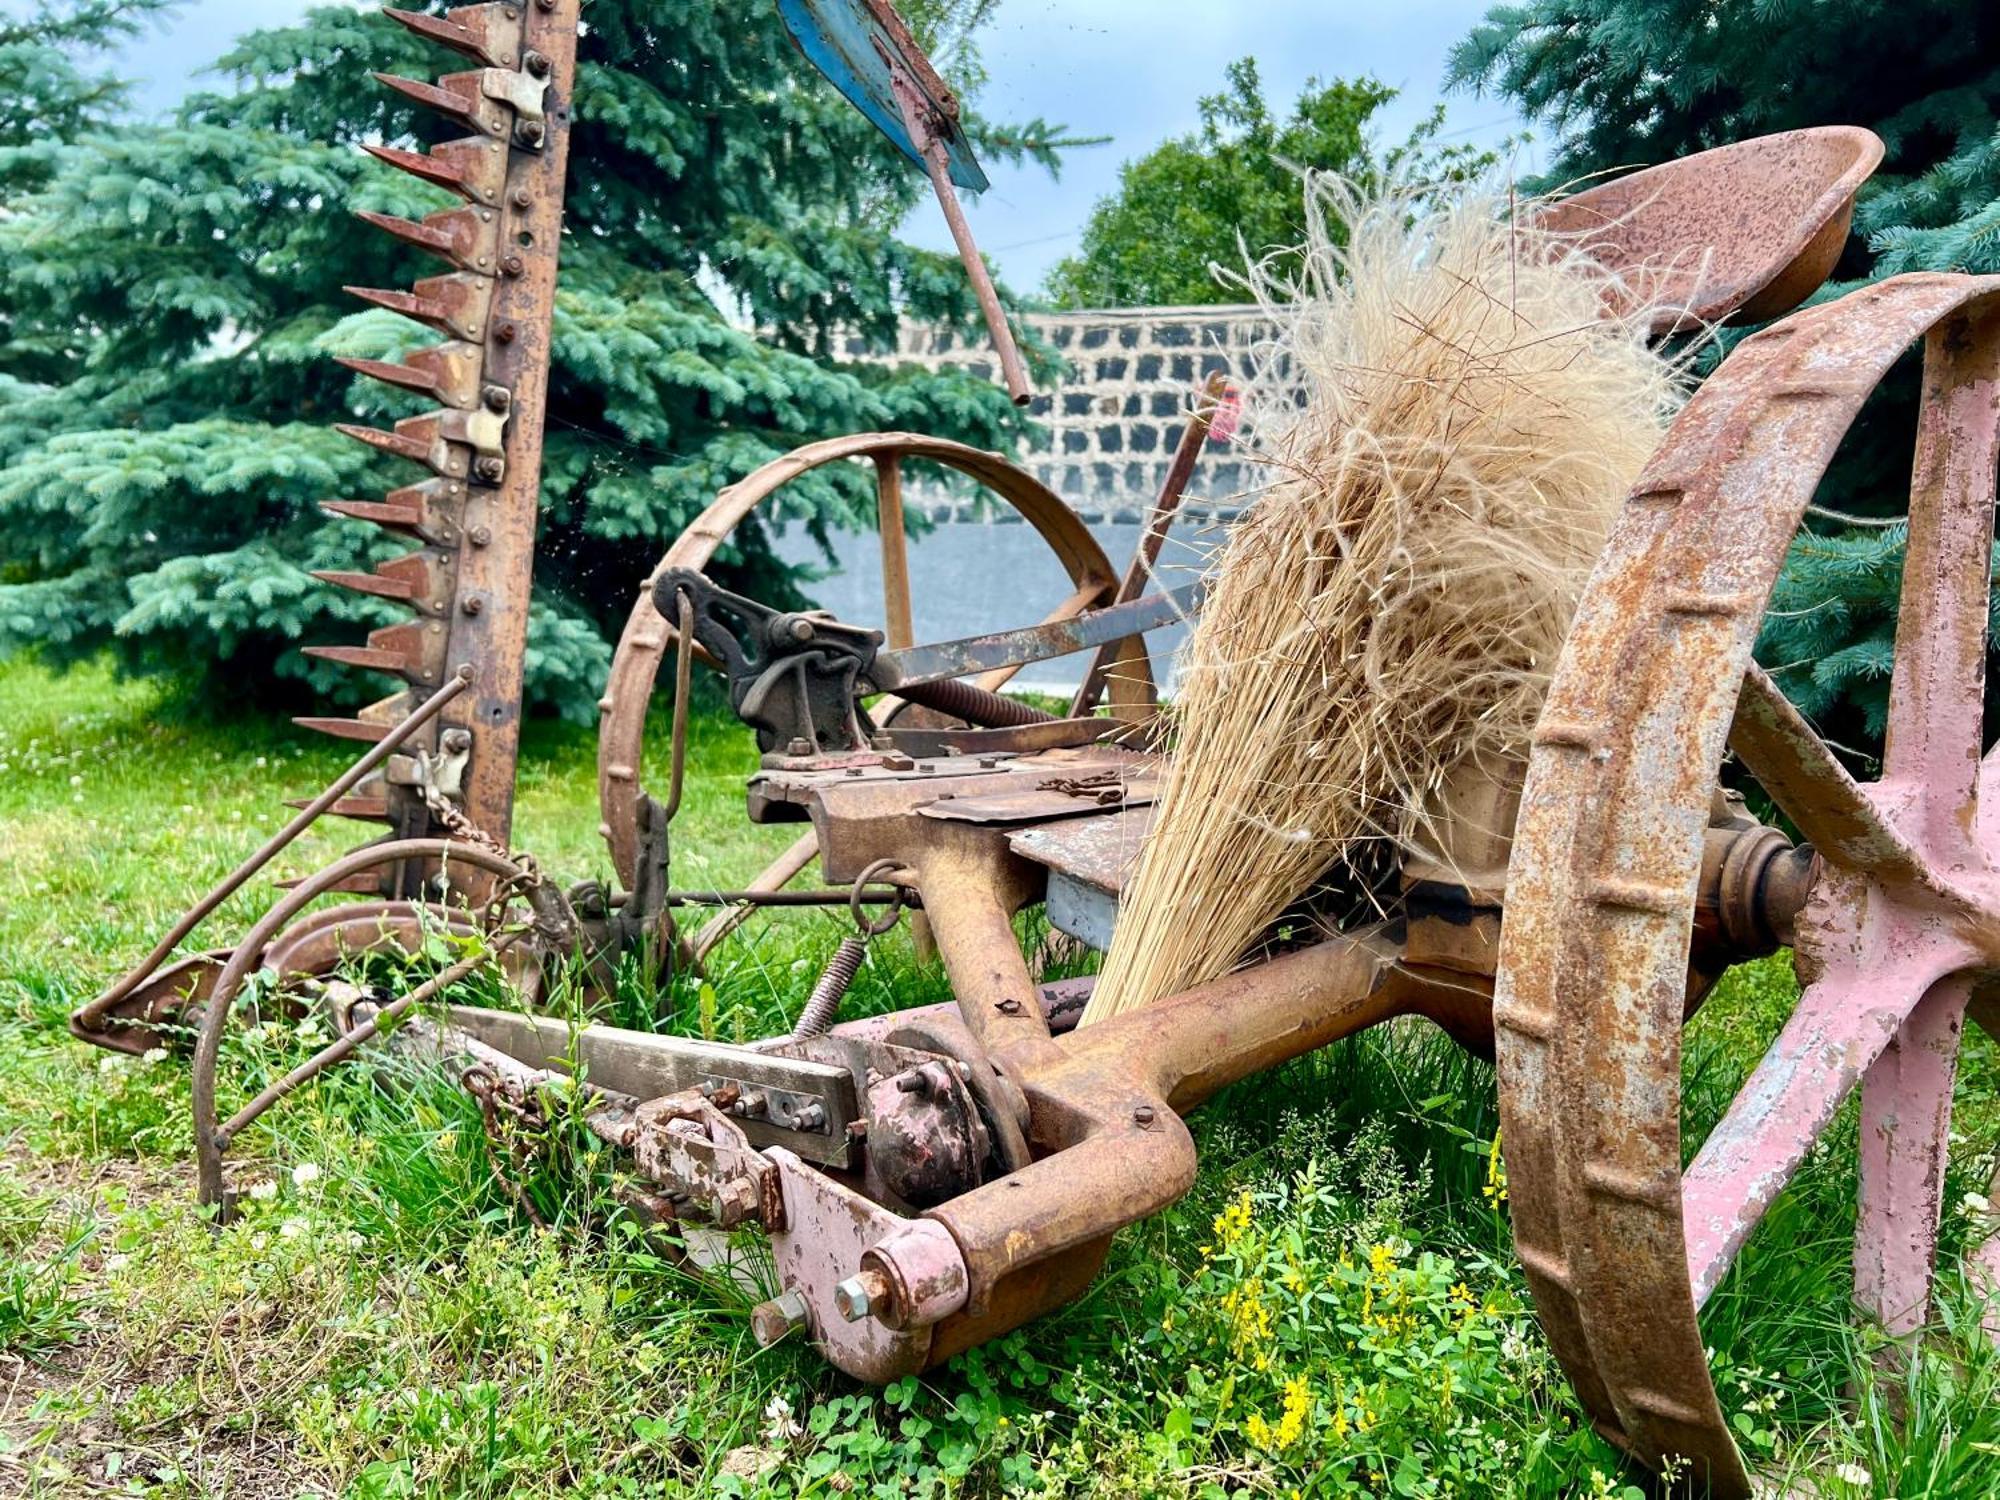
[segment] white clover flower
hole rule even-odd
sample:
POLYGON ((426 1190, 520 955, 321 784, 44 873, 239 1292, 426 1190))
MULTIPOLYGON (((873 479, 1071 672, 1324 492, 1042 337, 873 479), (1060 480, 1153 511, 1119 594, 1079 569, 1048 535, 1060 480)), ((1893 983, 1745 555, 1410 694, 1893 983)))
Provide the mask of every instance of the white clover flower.
POLYGON ((1989 1215, 1993 1212, 1991 1201, 1985 1195, 1975 1192, 1968 1192, 1961 1198, 1960 1209, 1968 1217, 1977 1217, 1989 1215))
POLYGON ((764 1409, 766 1441, 772 1443, 784 1442, 797 1437, 803 1433, 803 1427, 795 1420, 791 1402, 783 1394, 774 1394, 764 1409))
POLYGON ((284 1238, 289 1240, 299 1238, 307 1232, 308 1225, 306 1220, 296 1217, 291 1217, 284 1220, 280 1227, 279 1234, 284 1238))
POLYGON ((108 1273, 116 1273, 124 1270, 130 1263, 130 1256, 122 1253, 107 1255, 103 1262, 103 1269, 108 1273))
POLYGON ((249 1189, 249 1196, 255 1201, 270 1201, 276 1198, 278 1191, 278 1185, 275 1180, 262 1180, 251 1185, 249 1189))
POLYGON ((264 768, 269 764, 266 756, 260 755, 255 758, 254 764, 258 768, 264 768))
POLYGON ((1861 1488, 1872 1487, 1873 1476, 1868 1469, 1858 1464, 1846 1463, 1836 1467, 1833 1472, 1835 1478, 1846 1484, 1861 1488))
POLYGON ((147 1050, 143 1055, 142 1060, 150 1064, 158 1064, 166 1061, 169 1054, 164 1047, 157 1046, 147 1050))
POLYGON ((269 1244, 269 1235, 260 1231, 251 1236, 250 1244, 253 1251, 262 1252, 269 1244))
POLYGON ((357 1251, 363 1248, 366 1242, 364 1237, 358 1230, 348 1230, 344 1237, 344 1243, 349 1250, 357 1251))
POLYGON ((321 1178, 321 1170, 317 1164, 308 1161, 300 1163, 292 1169, 291 1176, 294 1185, 301 1189, 306 1189, 321 1178))
POLYGON ((80 774, 73 774, 69 779, 69 785, 74 788, 81 787, 84 783, 84 777, 80 774))

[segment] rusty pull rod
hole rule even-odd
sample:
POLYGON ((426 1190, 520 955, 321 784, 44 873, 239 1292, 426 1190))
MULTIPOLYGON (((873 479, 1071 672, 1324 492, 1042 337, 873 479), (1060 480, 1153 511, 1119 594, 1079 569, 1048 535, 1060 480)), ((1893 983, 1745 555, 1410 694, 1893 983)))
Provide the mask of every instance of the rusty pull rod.
POLYGON ((948 152, 921 91, 898 63, 891 60, 891 82, 911 140, 917 147, 985 319, 1011 400, 1017 406, 1028 406, 1034 394, 1026 369, 997 293, 950 179, 948 152))

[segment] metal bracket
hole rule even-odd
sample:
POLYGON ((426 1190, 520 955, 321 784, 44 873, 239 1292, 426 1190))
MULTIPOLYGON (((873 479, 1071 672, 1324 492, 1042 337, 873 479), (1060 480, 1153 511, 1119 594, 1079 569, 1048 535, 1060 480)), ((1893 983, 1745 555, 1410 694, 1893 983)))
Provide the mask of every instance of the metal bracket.
POLYGON ((860 686, 884 639, 880 632, 846 624, 823 612, 783 612, 722 589, 697 570, 677 568, 663 571, 654 582, 655 604, 668 620, 678 616, 677 595, 686 592, 693 606, 693 631, 696 642, 724 667, 732 707, 741 721, 757 730, 759 748, 767 753, 834 753, 867 750, 874 728, 859 708, 860 686))
POLYGON ((442 439, 469 447, 473 453, 468 476, 481 484, 498 485, 505 479, 505 434, 512 407, 512 394, 505 386, 488 384, 481 388, 479 405, 466 410, 447 410, 440 413, 438 429, 442 439))
POLYGON ((514 141, 524 149, 539 150, 546 139, 546 100, 550 85, 550 63, 542 54, 530 50, 526 53, 521 70, 490 68, 482 72, 480 85, 483 96, 512 108, 515 114, 514 141))
POLYGON ((435 813, 463 803, 465 779, 472 748, 472 732, 460 726, 444 731, 437 753, 419 749, 415 754, 416 784, 421 790, 425 803, 435 813))
POLYGON ((777 1168, 753 1148, 741 1129, 697 1092, 688 1092, 648 1100, 636 1110, 631 1147, 640 1170, 652 1181, 684 1195, 725 1230, 753 1220, 774 1232, 786 1226, 777 1168))

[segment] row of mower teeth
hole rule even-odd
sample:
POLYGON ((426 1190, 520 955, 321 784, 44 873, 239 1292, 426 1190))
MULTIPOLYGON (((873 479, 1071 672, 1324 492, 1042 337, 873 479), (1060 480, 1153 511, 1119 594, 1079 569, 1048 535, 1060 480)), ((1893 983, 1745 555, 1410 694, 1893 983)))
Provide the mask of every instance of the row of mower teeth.
MULTIPOLYGON (((315 579, 410 607, 418 619, 374 630, 365 645, 307 647, 313 658, 401 679, 408 687, 351 717, 301 717, 297 724, 348 741, 375 743, 444 677, 453 619, 481 607, 477 595, 459 598, 460 548, 487 545, 486 527, 466 528, 466 507, 483 489, 503 483, 511 392, 486 380, 491 346, 506 343, 511 327, 490 343, 496 282, 523 274, 507 220, 537 204, 529 173, 510 196, 510 173, 520 153, 534 153, 546 139, 545 101, 551 64, 528 45, 527 5, 506 1, 453 8, 442 17, 392 9, 385 13, 412 32, 469 57, 479 68, 446 75, 433 83, 380 73, 375 78, 404 97, 454 120, 474 134, 420 153, 384 144, 365 147, 377 160, 463 198, 465 204, 417 220, 364 210, 358 216, 396 239, 445 261, 450 271, 418 281, 411 291, 349 287, 355 297, 435 329, 446 341, 393 361, 343 357, 347 369, 434 401, 438 409, 400 420, 389 430, 340 423, 336 430, 381 451, 423 466, 436 476, 392 491, 384 500, 333 500, 322 507, 330 514, 382 527, 419 543, 419 550, 379 564, 372 572, 317 571, 315 579)), ((423 832, 426 815, 415 765, 438 731, 436 725, 330 810, 341 816, 391 824, 398 837, 423 832)), ((370 893, 395 894, 371 876, 370 893)), ((555 0, 530 0, 553 12, 555 0)))

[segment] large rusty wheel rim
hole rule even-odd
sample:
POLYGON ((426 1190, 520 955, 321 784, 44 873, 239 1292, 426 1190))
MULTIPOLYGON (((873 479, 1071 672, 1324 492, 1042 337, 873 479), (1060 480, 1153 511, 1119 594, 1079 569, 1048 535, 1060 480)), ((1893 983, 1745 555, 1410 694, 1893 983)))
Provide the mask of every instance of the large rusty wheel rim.
MULTIPOLYGON (((661 666, 672 648, 676 632, 654 604, 652 582, 664 570, 677 567, 704 569, 735 528, 775 492, 810 470, 843 460, 868 459, 876 463, 879 485, 899 484, 903 459, 931 460, 975 479, 1022 516, 1052 549, 1071 580, 1072 594, 1046 619, 1066 619, 1109 598, 1119 582, 1100 545, 1071 508, 1032 476, 997 454, 945 439, 904 432, 874 432, 803 445, 729 487, 672 544, 642 588, 620 638, 599 707, 598 778, 602 835, 608 843, 618 877, 629 886, 637 878, 638 809, 646 792, 641 780, 645 719, 661 666)), ((1127 670, 1125 682, 1137 685, 1139 673, 1127 670)))
MULTIPOLYGON (((1634 490, 1584 596, 1536 731, 1510 869, 1495 1002, 1501 1111, 1518 1250, 1551 1341, 1599 1430, 1654 1468, 1684 1458, 1718 1495, 1748 1495, 1751 1484, 1713 1389, 1697 1318, 1699 1305, 1846 1096, 1859 1086, 1864 1118, 1856 1296, 1894 1332, 1921 1324, 1928 1304, 1957 1035, 1976 977, 2000 969, 2000 786, 2000 763, 1982 765, 1979 722, 2000 414, 2000 278, 1904 276, 1804 312, 1744 342, 1692 400, 1634 490), (1925 339, 1925 388, 1883 780, 1858 786, 1750 659, 1769 592, 1807 504, 1859 408, 1904 350, 1925 339), (1680 1142, 1680 1033, 1701 832, 1726 742, 1821 853, 1820 872, 1798 927, 1802 1000, 1683 1178, 1680 1142)), ((2000 1270, 1990 1241, 1970 1267, 2000 1270)))

